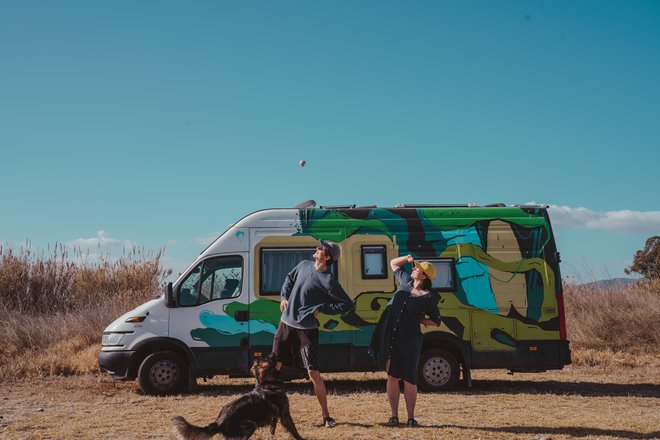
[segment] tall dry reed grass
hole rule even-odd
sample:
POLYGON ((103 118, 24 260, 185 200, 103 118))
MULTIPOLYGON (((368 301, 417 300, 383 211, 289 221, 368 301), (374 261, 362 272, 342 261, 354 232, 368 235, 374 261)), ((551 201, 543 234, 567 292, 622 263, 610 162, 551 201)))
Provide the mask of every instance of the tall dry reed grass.
MULTIPOLYGON (((34 375, 71 374, 97 371, 96 359, 103 329, 119 315, 159 294, 170 271, 161 266, 162 251, 151 253, 135 248, 126 252, 118 259, 103 257, 91 263, 84 263, 85 255, 76 250, 72 256, 64 246, 58 245, 47 255, 36 255, 27 248, 17 251, 0 248, 0 334, 4 336, 0 349, 0 381, 34 375)), ((605 287, 598 287, 569 283, 564 284, 567 329, 575 365, 608 365, 633 366, 641 362, 660 364, 660 281, 605 287)))
POLYGON ((27 246, 19 251, 0 248, 0 332, 3 336, 3 343, 0 347, 0 380, 38 374, 68 374, 96 369, 94 350, 98 351, 102 331, 117 316, 159 294, 170 271, 161 266, 162 249, 155 253, 136 248, 126 251, 117 260, 106 256, 90 262, 80 250, 71 252, 62 245, 57 245, 48 255, 35 255, 27 246))
POLYGON ((573 353, 573 364, 578 365, 601 365, 633 367, 643 364, 651 364, 660 366, 660 293, 660 280, 647 280, 629 284, 617 284, 605 286, 564 283, 564 294, 568 337, 573 353))

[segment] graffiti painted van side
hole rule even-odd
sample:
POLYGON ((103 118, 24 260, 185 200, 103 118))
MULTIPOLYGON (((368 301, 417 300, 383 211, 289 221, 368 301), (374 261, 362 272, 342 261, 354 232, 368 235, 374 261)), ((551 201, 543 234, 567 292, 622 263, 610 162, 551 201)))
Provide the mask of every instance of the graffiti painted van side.
POLYGON ((338 242, 343 252, 334 269, 338 280, 356 304, 353 312, 340 316, 318 315, 322 363, 330 371, 373 371, 374 362, 366 352, 376 323, 396 288, 388 263, 397 256, 410 254, 419 259, 431 261, 436 267, 435 291, 440 295, 441 327, 423 329, 423 351, 420 363, 420 386, 430 390, 454 387, 461 371, 469 384, 469 370, 481 368, 504 368, 516 371, 556 370, 571 362, 566 339, 558 255, 546 209, 541 206, 503 207, 431 206, 393 208, 272 209, 255 212, 240 220, 207 248, 161 299, 160 311, 169 310, 167 333, 160 328, 144 338, 146 319, 138 330, 126 321, 135 311, 117 320, 106 329, 104 349, 99 356, 100 367, 119 379, 138 379, 141 387, 151 393, 163 393, 178 389, 196 377, 245 373, 252 358, 268 354, 280 318, 279 292, 287 273, 302 259, 309 259, 320 239, 338 242))

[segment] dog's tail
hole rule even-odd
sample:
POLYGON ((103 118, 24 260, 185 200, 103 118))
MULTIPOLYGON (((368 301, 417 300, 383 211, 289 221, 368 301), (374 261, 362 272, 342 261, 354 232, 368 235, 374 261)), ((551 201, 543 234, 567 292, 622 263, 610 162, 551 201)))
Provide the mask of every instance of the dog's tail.
POLYGON ((205 440, 220 432, 220 427, 217 423, 212 423, 205 427, 200 427, 189 424, 182 416, 177 416, 171 419, 172 426, 177 433, 180 440, 205 440))

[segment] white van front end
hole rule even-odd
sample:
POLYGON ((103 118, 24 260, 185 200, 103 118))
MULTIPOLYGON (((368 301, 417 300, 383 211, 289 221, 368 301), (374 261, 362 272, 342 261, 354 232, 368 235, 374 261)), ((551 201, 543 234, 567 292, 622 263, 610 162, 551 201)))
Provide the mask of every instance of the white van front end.
POLYGON ((114 321, 104 330, 102 338, 102 350, 99 355, 99 366, 102 371, 108 373, 116 380, 134 379, 136 372, 133 366, 137 362, 135 358, 140 346, 147 342, 168 337, 168 331, 170 310, 166 303, 166 295, 161 295, 160 297, 147 302, 128 312, 114 321))

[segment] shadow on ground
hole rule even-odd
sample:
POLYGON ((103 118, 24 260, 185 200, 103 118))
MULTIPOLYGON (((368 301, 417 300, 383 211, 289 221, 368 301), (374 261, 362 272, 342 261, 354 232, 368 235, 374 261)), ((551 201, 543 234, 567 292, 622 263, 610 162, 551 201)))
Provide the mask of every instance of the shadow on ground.
POLYGON ((486 427, 472 426, 446 425, 426 425, 423 427, 442 428, 449 428, 475 430, 490 432, 508 433, 520 435, 542 435, 546 436, 557 435, 564 435, 576 438, 594 436, 598 438, 609 437, 631 439, 656 439, 660 437, 660 431, 656 431, 648 433, 640 433, 631 431, 614 429, 605 429, 589 427, 559 427, 527 426, 486 427))
MULTIPOLYGON (((445 393, 450 394, 479 395, 496 394, 539 394, 572 395, 588 397, 641 397, 660 398, 660 385, 651 383, 641 384, 627 384, 584 382, 539 381, 523 380, 475 380, 471 389, 463 388, 445 393)), ((325 379, 326 386, 329 394, 352 394, 358 392, 385 392, 385 380, 339 380, 325 379)), ((250 391, 254 386, 246 384, 217 384, 210 385, 200 384, 192 394, 227 395, 238 395, 250 391)), ((289 393, 313 394, 311 382, 302 380, 286 383, 286 388, 289 393)))

